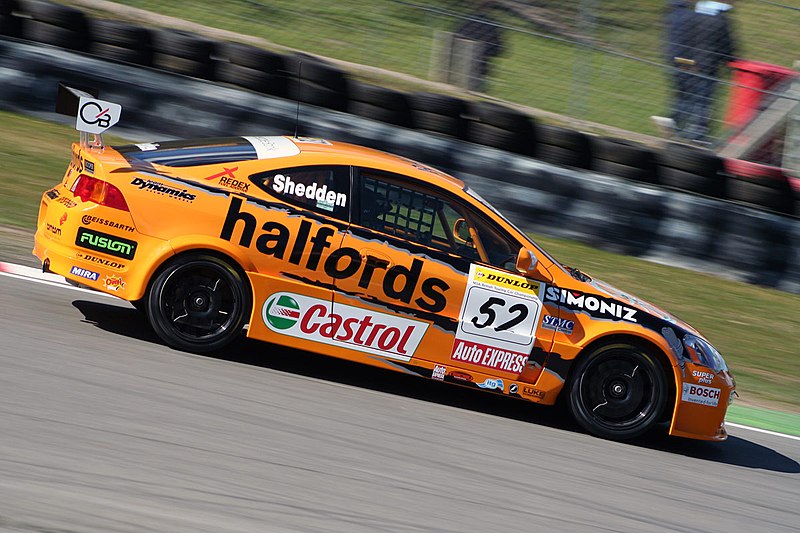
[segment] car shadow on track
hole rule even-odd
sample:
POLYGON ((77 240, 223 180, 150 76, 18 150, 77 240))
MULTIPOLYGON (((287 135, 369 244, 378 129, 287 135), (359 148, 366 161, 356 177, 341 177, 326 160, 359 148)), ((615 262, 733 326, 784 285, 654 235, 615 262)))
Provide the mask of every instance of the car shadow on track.
MULTIPOLYGON (((214 358, 292 374, 420 400, 577 433, 583 432, 561 406, 543 406, 497 394, 455 385, 440 383, 430 380, 295 349, 243 338, 221 352, 206 356, 214 358)), ((723 443, 718 443, 666 437, 665 428, 660 427, 643 437, 630 441, 629 445, 710 461, 744 467, 786 473, 800 473, 800 463, 768 447, 734 436, 723 443)), ((144 315, 131 307, 76 299, 73 304, 83 315, 86 321, 107 332, 157 344, 163 344, 151 330, 144 315)))

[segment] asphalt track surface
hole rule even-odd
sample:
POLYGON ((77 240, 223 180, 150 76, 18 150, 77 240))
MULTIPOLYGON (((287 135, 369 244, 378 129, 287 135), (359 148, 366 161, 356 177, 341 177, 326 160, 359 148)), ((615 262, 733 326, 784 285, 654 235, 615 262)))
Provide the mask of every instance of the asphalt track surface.
POLYGON ((155 338, 142 317, 127 303, 97 294, 0 275, 0 530, 26 532, 375 531, 797 531, 800 524, 800 441, 736 428, 727 442, 718 444, 652 435, 633 443, 611 443, 581 433, 557 410, 246 340, 219 356, 197 356, 168 349, 155 338))

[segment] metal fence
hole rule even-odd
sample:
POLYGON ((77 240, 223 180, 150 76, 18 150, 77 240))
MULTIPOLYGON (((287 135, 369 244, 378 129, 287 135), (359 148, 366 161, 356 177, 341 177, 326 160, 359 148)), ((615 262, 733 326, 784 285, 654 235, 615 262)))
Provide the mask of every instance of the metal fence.
MULTIPOLYGON (((588 130, 610 127, 654 136, 664 133, 652 116, 675 120, 676 133, 697 141, 721 146, 747 112, 731 108, 733 99, 764 109, 779 99, 797 102, 767 64, 760 73, 732 71, 727 65, 728 56, 775 65, 784 78, 794 76, 793 63, 800 58, 800 6, 762 0, 738 3, 730 10, 718 2, 682 2, 687 7, 673 7, 681 2, 589 0, 570 2, 543 0, 494 0, 475 2, 448 0, 353 0, 336 2, 249 0, 238 16, 241 31, 258 35, 276 43, 334 58, 406 74, 410 79, 391 82, 413 88, 413 78, 446 82, 455 90, 466 90, 531 108, 546 120, 573 122, 588 130), (730 20, 731 49, 726 48, 726 33, 718 28, 722 20, 730 20), (761 93, 741 95, 745 87, 761 93)), ((751 63, 739 63, 746 70, 751 63)))

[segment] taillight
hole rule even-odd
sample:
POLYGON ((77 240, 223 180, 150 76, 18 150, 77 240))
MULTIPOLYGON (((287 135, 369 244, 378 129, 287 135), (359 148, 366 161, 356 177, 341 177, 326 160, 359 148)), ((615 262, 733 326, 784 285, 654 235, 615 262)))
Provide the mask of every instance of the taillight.
POLYGON ((115 185, 91 176, 80 174, 71 189, 75 197, 80 198, 83 202, 90 201, 104 206, 126 211, 130 211, 121 191, 115 185))

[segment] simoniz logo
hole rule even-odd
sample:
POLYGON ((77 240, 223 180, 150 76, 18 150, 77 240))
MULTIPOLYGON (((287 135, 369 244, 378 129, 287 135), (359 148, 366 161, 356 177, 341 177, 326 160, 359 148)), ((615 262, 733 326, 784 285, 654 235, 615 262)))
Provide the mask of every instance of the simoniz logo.
POLYGON ((440 278, 422 276, 424 261, 415 257, 408 266, 397 264, 391 266, 387 260, 367 254, 363 256, 360 250, 349 247, 339 247, 323 257, 325 250, 334 246, 330 239, 336 234, 337 228, 325 225, 314 226, 310 220, 301 220, 299 227, 291 229, 275 220, 259 221, 255 215, 243 210, 244 201, 233 196, 220 234, 221 238, 248 248, 254 245, 258 252, 299 266, 302 262, 305 268, 312 271, 322 270, 333 279, 358 278, 358 287, 367 289, 374 280, 380 280, 380 287, 387 298, 400 301, 408 304, 412 302, 421 309, 434 313, 442 311, 447 303, 445 293, 451 286, 440 278), (238 240, 233 236, 238 226, 242 229, 238 240), (264 231, 256 237, 256 227, 264 231))
POLYGON ((266 299, 262 309, 262 317, 265 325, 274 332, 281 334, 406 361, 410 360, 415 352, 428 327, 427 323, 338 303, 332 306, 330 301, 318 299, 294 293, 277 293, 266 299))
POLYGON ((556 302, 572 309, 578 309, 587 311, 589 315, 599 318, 605 318, 613 320, 623 320, 636 323, 638 322, 636 318, 637 310, 626 306, 620 303, 597 296, 593 295, 588 295, 579 291, 574 291, 551 286, 546 289, 545 296, 546 301, 556 302))
POLYGON ((195 194, 190 193, 185 189, 180 190, 163 184, 158 181, 136 177, 130 184, 137 187, 141 190, 148 190, 156 193, 168 195, 182 200, 191 202, 197 198, 195 194))

